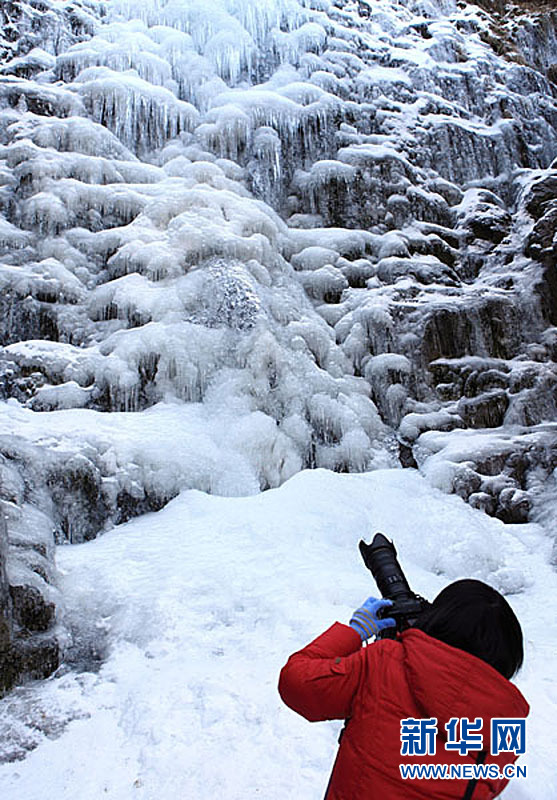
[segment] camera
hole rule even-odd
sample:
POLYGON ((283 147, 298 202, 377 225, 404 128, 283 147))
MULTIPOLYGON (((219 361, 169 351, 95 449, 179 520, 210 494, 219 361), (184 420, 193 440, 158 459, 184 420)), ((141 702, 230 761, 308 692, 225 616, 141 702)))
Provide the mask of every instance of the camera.
POLYGON ((397 624, 396 628, 387 629, 379 633, 379 638, 394 638, 396 631, 402 631, 414 624, 418 616, 430 606, 429 602, 412 591, 397 559, 397 554, 394 544, 381 533, 376 533, 370 545, 363 540, 359 541, 359 548, 366 567, 370 570, 383 598, 391 600, 394 605, 381 611, 380 616, 393 617, 397 624))

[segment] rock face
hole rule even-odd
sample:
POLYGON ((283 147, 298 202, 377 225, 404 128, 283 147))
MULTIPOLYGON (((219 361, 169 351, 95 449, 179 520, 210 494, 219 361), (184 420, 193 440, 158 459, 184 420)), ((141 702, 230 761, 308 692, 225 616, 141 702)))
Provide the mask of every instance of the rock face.
POLYGON ((546 481, 557 465, 557 205, 557 33, 552 5, 483 0, 479 6, 447 0, 268 0, 219 0, 216 5, 158 0, 78 0, 73 3, 17 0, 2 5, 3 37, 0 43, 0 442, 0 493, 9 525, 0 552, 0 650, 4 688, 19 676, 44 674, 57 665, 54 542, 80 543, 135 515, 158 509, 185 487, 229 495, 250 493, 276 486, 306 466, 353 472, 382 466, 419 468, 437 486, 508 522, 535 520, 546 505, 546 481))
MULTIPOLYGON (((8 550, 7 531, 3 513, 0 517, 0 658, 3 665, 7 664, 8 655, 11 648, 12 636, 12 610, 10 593, 10 589, 5 568, 8 550)), ((2 689, 5 689, 9 682, 6 678, 2 678, 2 689)))
POLYGON ((18 526, 10 524, 17 516, 22 517, 29 523, 33 522, 33 514, 26 515, 19 509, 6 509, 4 503, 0 502, 0 694, 11 688, 15 682, 24 678, 45 678, 59 666, 59 645, 56 628, 56 593, 52 588, 52 547, 45 547, 35 531, 17 531, 18 526), (9 529, 15 534, 10 537, 9 529))

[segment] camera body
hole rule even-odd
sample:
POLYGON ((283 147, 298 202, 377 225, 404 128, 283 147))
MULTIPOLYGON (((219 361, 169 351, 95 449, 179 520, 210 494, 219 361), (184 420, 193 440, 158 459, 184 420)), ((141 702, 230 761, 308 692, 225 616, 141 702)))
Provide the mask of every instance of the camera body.
POLYGON ((393 617, 397 624, 396 629, 388 629, 380 632, 379 638, 394 638, 396 633, 406 629, 414 624, 418 616, 430 606, 429 602, 412 591, 398 561, 395 546, 382 533, 376 533, 371 544, 366 544, 362 539, 359 544, 359 548, 366 567, 371 571, 378 588, 383 598, 391 600, 393 605, 382 612, 383 616, 393 617))

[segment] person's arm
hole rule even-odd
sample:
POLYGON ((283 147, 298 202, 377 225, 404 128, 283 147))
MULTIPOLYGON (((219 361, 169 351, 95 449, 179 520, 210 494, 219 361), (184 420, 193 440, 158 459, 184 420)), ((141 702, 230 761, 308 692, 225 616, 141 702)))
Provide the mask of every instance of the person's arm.
POLYGON ((369 598, 354 614, 349 626, 337 623, 303 649, 292 655, 281 672, 279 683, 279 693, 287 705, 310 721, 319 721, 329 719, 341 719, 351 716, 352 704, 361 677, 364 661, 361 643, 384 628, 395 625, 394 618, 380 619, 377 615, 381 610, 390 605, 390 601, 369 598))
POLYGON ((279 692, 286 705, 310 721, 319 721, 329 719, 342 719, 350 716, 352 701, 358 685, 363 661, 359 655, 362 641, 359 634, 352 628, 337 622, 320 636, 304 648, 292 655, 280 673, 279 692))

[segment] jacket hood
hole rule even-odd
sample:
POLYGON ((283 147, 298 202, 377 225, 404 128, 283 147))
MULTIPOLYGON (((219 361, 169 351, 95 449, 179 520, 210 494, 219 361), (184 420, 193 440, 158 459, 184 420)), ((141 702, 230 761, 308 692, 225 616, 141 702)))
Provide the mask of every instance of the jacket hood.
POLYGON ((445 724, 452 717, 483 718, 484 747, 490 747, 490 719, 496 717, 527 717, 530 707, 518 688, 488 664, 475 656, 446 644, 416 629, 411 629, 400 635, 404 651, 404 667, 415 698, 424 718, 435 716, 438 720, 438 729, 440 738, 446 738, 445 724))

